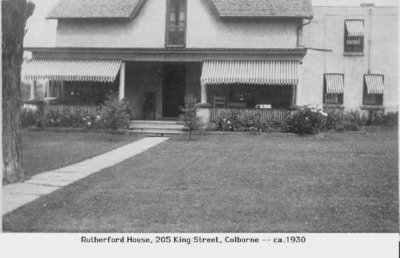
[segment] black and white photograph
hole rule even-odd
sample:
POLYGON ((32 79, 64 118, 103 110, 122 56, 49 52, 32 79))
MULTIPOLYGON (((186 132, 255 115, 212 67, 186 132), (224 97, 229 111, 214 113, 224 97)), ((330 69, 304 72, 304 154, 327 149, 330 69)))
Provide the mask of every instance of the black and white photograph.
POLYGON ((296 234, 278 238, 256 240, 289 243, 306 242, 299 234, 399 234, 399 150, 398 146, 399 74, 398 58, 399 50, 398 4, 396 0, 44 0, 1 0, 2 46, 2 233, 57 233, 82 234, 81 242, 112 241, 95 234, 134 234, 136 242, 239 243, 257 241, 241 234, 296 234), (148 239, 142 234, 164 234, 157 237, 148 239), (193 237, 176 237, 186 233, 193 237), (211 234, 227 234, 219 238, 211 234))

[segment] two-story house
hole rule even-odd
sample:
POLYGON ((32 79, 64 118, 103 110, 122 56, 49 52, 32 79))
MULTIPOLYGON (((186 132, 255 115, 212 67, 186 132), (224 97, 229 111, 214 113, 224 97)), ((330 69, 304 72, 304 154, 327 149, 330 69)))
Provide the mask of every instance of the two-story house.
POLYGON ((90 0, 64 0, 59 2, 48 15, 47 19, 58 19, 56 48, 26 48, 33 53, 33 59, 24 69, 25 78, 35 81, 44 80, 48 82, 47 97, 54 98, 53 105, 79 105, 94 106, 104 99, 105 94, 111 90, 119 92, 120 99, 127 99, 133 107, 133 118, 152 117, 144 108, 148 102, 154 103, 154 118, 173 118, 178 116, 186 94, 192 94, 197 97, 203 107, 209 107, 253 109, 257 107, 287 108, 294 103, 302 90, 301 75, 301 63, 307 51, 301 44, 303 22, 313 19, 311 0, 90 0))

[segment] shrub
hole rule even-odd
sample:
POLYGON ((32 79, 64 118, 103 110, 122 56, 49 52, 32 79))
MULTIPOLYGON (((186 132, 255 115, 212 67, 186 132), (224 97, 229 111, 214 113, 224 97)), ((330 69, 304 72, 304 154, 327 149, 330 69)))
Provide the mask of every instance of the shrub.
POLYGON ((342 110, 336 110, 328 113, 327 123, 326 128, 329 130, 334 129, 332 130, 342 131, 346 130, 347 131, 358 131, 362 129, 362 128, 366 123, 367 118, 364 116, 358 111, 351 110, 346 112, 342 110))
POLYGON ((368 118, 366 122, 367 125, 382 126, 386 126, 391 127, 398 126, 398 113, 396 112, 397 113, 390 112, 386 114, 383 113, 383 111, 370 111, 368 115, 368 118))
POLYGON ((398 125, 398 112, 394 113, 395 112, 390 112, 385 115, 384 116, 384 126, 393 127, 397 127, 398 125))
POLYGON ((308 106, 303 106, 299 108, 290 115, 287 116, 285 120, 286 127, 289 132, 295 133, 303 135, 308 134, 316 134, 323 130, 326 126, 327 118, 327 114, 323 113, 321 108, 316 105, 306 105, 308 106))
POLYGON ((24 127, 30 127, 32 126, 41 127, 43 126, 42 121, 42 116, 40 112, 39 111, 25 108, 23 108, 21 112, 21 126, 24 127))
POLYGON ((95 118, 99 124, 104 128, 116 130, 116 129, 127 128, 129 124, 129 121, 131 110, 130 106, 128 101, 124 100, 120 101, 117 93, 111 93, 106 96, 106 100, 102 107, 99 116, 95 118))
POLYGON ((239 120, 239 116, 237 112, 231 111, 223 111, 218 114, 218 115, 215 122, 217 126, 218 130, 225 131, 233 131, 238 130, 238 129, 240 125, 239 120))
POLYGON ((364 128, 366 118, 365 117, 361 115, 359 111, 355 111, 351 110, 352 111, 345 112, 343 116, 343 126, 344 130, 349 131, 358 131, 362 129, 363 126, 364 128))
POLYGON ((62 127, 85 128, 91 128, 94 126, 93 121, 93 117, 92 117, 88 115, 84 115, 80 112, 73 113, 69 113, 66 109, 61 113, 55 111, 51 111, 45 115, 44 120, 45 126, 50 127, 62 127))
POLYGON ((222 131, 236 131, 256 133, 259 132, 268 132, 272 130, 271 124, 261 121, 260 115, 256 115, 249 113, 239 114, 238 112, 232 111, 224 111, 219 114, 215 121, 208 124, 208 129, 222 131))
POLYGON ((344 129, 344 123, 343 125, 344 119, 344 114, 343 110, 333 110, 328 113, 326 127, 327 130, 332 130, 343 131, 344 129))
POLYGON ((197 108, 196 106, 197 100, 193 95, 189 94, 185 97, 185 107, 181 109, 183 113, 180 118, 184 123, 189 132, 189 139, 191 140, 192 131, 195 130, 199 129, 201 125, 201 121, 199 117, 197 115, 197 108))
POLYGON ((249 131, 250 133, 265 132, 270 132, 272 129, 270 123, 268 123, 261 121, 261 116, 257 114, 253 114, 245 113, 239 117, 240 125, 239 129, 243 131, 249 131))
POLYGON ((207 123, 206 126, 206 130, 209 131, 218 131, 220 128, 218 124, 215 122, 211 121, 207 123))

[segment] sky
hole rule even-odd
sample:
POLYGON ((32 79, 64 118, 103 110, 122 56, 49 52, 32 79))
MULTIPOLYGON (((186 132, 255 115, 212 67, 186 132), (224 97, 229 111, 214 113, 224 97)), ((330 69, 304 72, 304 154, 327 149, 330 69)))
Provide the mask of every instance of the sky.
MULTIPOLYGON (((27 24, 28 32, 25 37, 25 46, 38 47, 55 47, 57 20, 46 20, 45 18, 48 13, 52 8, 58 1, 56 0, 30 0, 35 3, 35 10, 33 15, 28 19, 27 24)), ((362 3, 373 3, 377 6, 398 6, 398 0, 312 0, 313 6, 358 6, 362 3)))

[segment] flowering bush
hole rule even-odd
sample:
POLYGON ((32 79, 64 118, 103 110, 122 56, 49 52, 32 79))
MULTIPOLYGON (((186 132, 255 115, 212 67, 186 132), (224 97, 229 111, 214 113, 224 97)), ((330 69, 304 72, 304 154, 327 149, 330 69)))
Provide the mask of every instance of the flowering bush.
POLYGON ((208 124, 208 129, 212 130, 223 131, 236 131, 256 133, 257 132, 267 132, 271 131, 271 127, 269 123, 261 122, 260 116, 247 113, 242 114, 232 111, 226 111, 220 113, 215 121, 208 124))
POLYGON ((39 111, 25 108, 23 108, 21 112, 21 126, 24 127, 28 127, 32 126, 41 127, 43 126, 42 121, 42 116, 39 111))
POLYGON ((286 127, 289 132, 300 134, 302 135, 307 134, 317 134, 325 128, 328 114, 324 113, 321 108, 317 105, 308 105, 306 106, 302 106, 300 107, 290 115, 287 116, 285 120, 286 127))
POLYGON ((45 126, 50 127, 62 127, 85 128, 92 128, 96 127, 95 123, 94 122, 95 117, 85 114, 80 113, 82 112, 77 112, 73 114, 69 113, 70 112, 65 111, 61 113, 54 111, 50 111, 50 112, 46 114, 44 118, 44 122, 45 126))
POLYGON ((334 110, 330 112, 329 111, 327 119, 326 128, 328 130, 332 130, 343 131, 344 129, 344 114, 343 110, 334 110))

